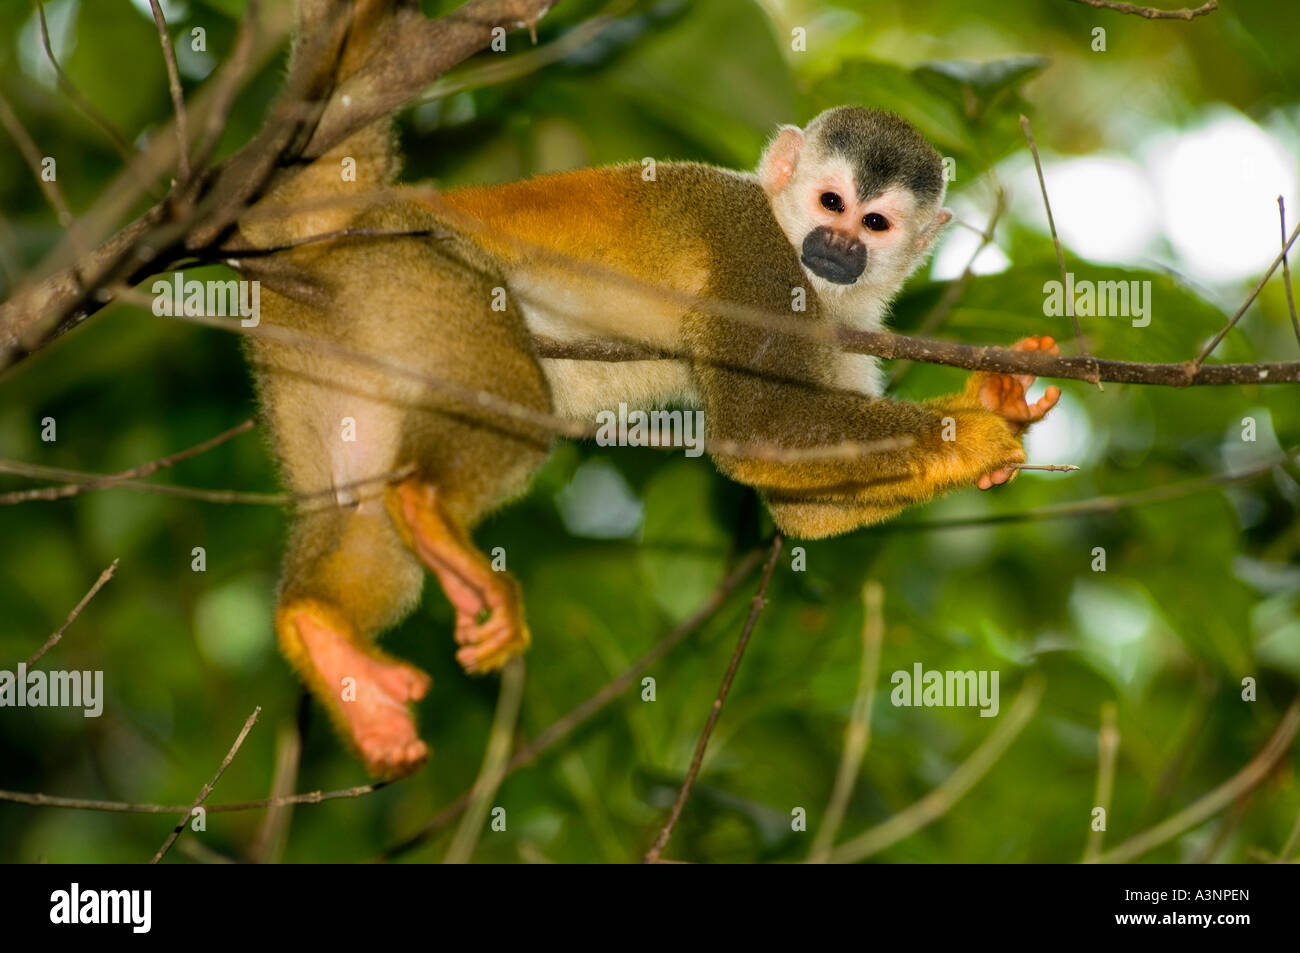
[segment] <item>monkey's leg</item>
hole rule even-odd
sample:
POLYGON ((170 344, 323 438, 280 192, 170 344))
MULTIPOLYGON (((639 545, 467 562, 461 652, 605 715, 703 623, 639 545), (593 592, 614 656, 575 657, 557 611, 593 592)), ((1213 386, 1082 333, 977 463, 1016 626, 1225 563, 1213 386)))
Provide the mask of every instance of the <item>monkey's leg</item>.
POLYGON ((494 571, 486 557, 472 543, 467 534, 443 506, 437 485, 414 477, 388 489, 387 505, 399 532, 425 565, 436 574, 456 614, 455 637, 460 646, 456 658, 467 672, 482 673, 498 669, 514 655, 524 651, 531 639, 525 620, 517 582, 506 573, 494 571))
POLYGON ((384 513, 372 502, 373 511, 330 511, 306 515, 291 541, 286 583, 276 617, 277 632, 283 652, 328 711, 333 721, 373 774, 387 778, 403 776, 418 767, 428 756, 427 746, 420 740, 408 705, 426 695, 431 683, 426 674, 381 652, 369 641, 374 632, 386 626, 394 612, 418 595, 421 572, 399 541, 384 513), (366 573, 366 585, 357 586, 357 572, 366 573))

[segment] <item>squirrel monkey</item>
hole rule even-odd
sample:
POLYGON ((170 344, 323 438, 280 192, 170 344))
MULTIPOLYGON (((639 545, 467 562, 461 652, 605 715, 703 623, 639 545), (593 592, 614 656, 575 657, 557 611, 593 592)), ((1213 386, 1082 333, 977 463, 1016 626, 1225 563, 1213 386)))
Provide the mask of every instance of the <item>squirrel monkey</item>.
MULTIPOLYGON (((722 473, 759 490, 780 530, 809 539, 847 532, 962 485, 1004 484, 1024 458, 1019 436, 1058 401, 1057 387, 1031 405, 1024 395, 1033 378, 974 372, 962 393, 915 404, 883 398, 874 358, 842 353, 824 337, 801 332, 835 323, 879 328, 891 298, 925 258, 948 219, 941 158, 914 128, 896 116, 856 106, 823 112, 805 128, 780 128, 753 174, 690 163, 659 163, 651 177, 637 164, 568 172, 501 186, 462 189, 435 197, 394 187, 397 159, 387 121, 360 131, 276 189, 240 225, 246 241, 275 253, 262 260, 286 282, 262 294, 262 322, 542 412, 591 423, 596 412, 624 402, 643 409, 678 400, 703 408, 710 440, 795 449, 904 437, 904 447, 842 459, 713 453, 722 473), (536 357, 531 333, 571 340, 612 337, 670 349, 688 359, 611 363, 536 357), (678 303, 683 298, 789 314, 792 326, 773 327, 678 303), (348 159, 355 161, 355 181, 339 174, 348 159), (325 242, 302 239, 351 230, 325 242), (650 282, 678 295, 650 294, 650 282)), ((552 436, 538 424, 448 398, 447 392, 325 350, 256 335, 247 341, 265 421, 288 486, 303 494, 336 487, 333 505, 301 508, 291 529, 276 619, 281 647, 373 774, 391 778, 413 771, 428 756, 408 707, 430 688, 426 674, 373 648, 373 638, 411 610, 430 569, 455 610, 459 662, 469 673, 495 670, 530 643, 517 583, 475 548, 468 533, 485 514, 521 493, 548 453, 552 436), (381 487, 356 487, 357 480, 406 468, 410 474, 381 487)), ((1056 350, 1051 337, 1022 340, 1018 348, 1056 350)))

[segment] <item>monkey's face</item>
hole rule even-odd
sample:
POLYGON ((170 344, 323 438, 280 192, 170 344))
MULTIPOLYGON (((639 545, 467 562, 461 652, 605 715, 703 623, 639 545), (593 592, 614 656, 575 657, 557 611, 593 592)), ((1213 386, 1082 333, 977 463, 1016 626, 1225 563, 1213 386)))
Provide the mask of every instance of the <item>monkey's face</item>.
POLYGON ((766 151, 758 171, 759 182, 769 197, 774 217, 795 250, 814 291, 844 317, 881 315, 908 275, 924 260, 938 231, 951 217, 941 206, 945 192, 941 158, 912 127, 899 118, 854 107, 842 107, 825 112, 804 131, 792 126, 783 127, 766 151))
POLYGON ((814 158, 806 155, 798 168, 785 189, 772 198, 773 212, 786 235, 798 252, 801 263, 819 292, 836 297, 865 295, 877 300, 889 300, 924 255, 918 240, 935 216, 935 209, 921 205, 908 189, 894 184, 862 194, 848 162, 836 156, 814 158))

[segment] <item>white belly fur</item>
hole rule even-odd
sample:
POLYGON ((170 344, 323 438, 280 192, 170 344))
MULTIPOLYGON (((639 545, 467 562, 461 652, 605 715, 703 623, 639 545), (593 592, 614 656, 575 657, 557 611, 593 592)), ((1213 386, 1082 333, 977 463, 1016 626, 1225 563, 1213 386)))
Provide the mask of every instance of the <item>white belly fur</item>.
MULTIPOLYGON (((672 347, 677 341, 677 308, 667 302, 618 286, 589 285, 577 293, 541 271, 515 275, 510 287, 530 332, 561 341, 615 338, 653 346, 672 347)), ((613 362, 543 359, 540 363, 550 385, 555 413, 570 419, 593 422, 599 410, 616 410, 621 402, 633 409, 653 409, 669 404, 694 404, 697 399, 687 363, 668 360, 613 362)))

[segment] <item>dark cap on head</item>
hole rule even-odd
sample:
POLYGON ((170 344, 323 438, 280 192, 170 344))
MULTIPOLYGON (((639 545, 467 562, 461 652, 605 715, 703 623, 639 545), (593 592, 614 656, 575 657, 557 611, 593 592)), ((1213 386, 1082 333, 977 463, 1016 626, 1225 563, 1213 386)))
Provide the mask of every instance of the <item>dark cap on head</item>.
POLYGON ((821 113, 804 130, 809 141, 820 142, 827 151, 844 156, 853 168, 860 200, 891 185, 900 185, 909 189, 923 203, 931 204, 938 201, 944 190, 944 176, 941 156, 909 122, 891 113, 857 106, 840 106, 821 113))

